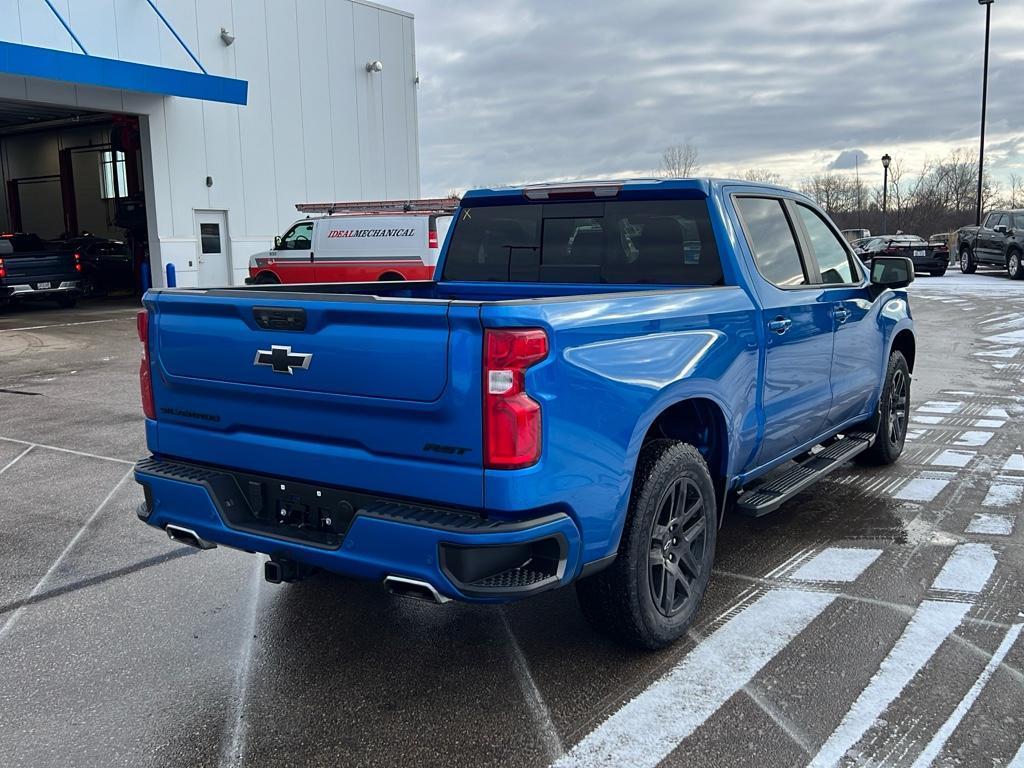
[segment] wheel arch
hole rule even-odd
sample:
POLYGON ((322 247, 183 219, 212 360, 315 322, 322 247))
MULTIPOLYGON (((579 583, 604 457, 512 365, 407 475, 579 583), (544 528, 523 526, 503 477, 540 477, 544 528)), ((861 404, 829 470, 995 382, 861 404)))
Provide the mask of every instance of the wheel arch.
POLYGON ((890 356, 893 351, 898 351, 902 353, 907 362, 908 368, 913 374, 916 355, 916 339, 912 331, 905 327, 894 336, 890 349, 890 356))
POLYGON ((263 269, 254 276, 253 280, 257 282, 263 279, 264 284, 274 283, 275 284, 281 284, 282 282, 279 276, 271 270, 267 269, 263 269))

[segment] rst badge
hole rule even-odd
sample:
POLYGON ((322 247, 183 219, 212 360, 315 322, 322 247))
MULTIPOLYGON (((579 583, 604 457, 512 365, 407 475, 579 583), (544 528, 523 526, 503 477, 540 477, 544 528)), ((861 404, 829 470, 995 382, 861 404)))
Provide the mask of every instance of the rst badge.
POLYGON ((312 354, 292 352, 291 346, 272 345, 269 350, 257 350, 253 365, 258 366, 263 365, 271 367, 274 372, 292 375, 295 368, 308 369, 310 365, 312 354))

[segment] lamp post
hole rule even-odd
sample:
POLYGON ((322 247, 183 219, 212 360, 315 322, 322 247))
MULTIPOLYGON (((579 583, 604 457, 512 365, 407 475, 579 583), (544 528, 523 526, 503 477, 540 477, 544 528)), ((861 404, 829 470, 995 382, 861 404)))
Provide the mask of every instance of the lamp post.
POLYGON ((887 153, 882 156, 881 160, 883 167, 883 193, 882 216, 882 235, 887 234, 887 201, 888 179, 888 169, 892 158, 887 153))
POLYGON ((980 137, 977 201, 976 212, 976 227, 981 225, 982 208, 983 176, 987 91, 989 52, 989 44, 992 0, 978 0, 979 4, 985 6, 986 12, 982 95, 980 137))

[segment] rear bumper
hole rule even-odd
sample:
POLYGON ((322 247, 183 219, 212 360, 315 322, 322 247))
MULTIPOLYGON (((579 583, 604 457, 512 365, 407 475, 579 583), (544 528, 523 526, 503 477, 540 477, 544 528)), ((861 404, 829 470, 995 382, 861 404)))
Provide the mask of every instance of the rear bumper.
POLYGON ((0 286, 0 296, 8 298, 44 298, 80 292, 80 282, 76 280, 64 281, 54 282, 50 288, 37 288, 35 283, 25 283, 0 286))
MULTIPOLYGON (((563 512, 515 522, 489 520, 480 513, 423 506, 325 486, 318 487, 207 466, 150 458, 136 464, 135 479, 144 487, 146 500, 139 508, 139 517, 149 525, 166 530, 168 525, 190 531, 205 544, 217 544, 381 583, 389 575, 428 583, 443 597, 475 602, 507 602, 562 586, 572 580, 579 570, 582 550, 579 531, 572 519, 563 512), (309 539, 295 526, 279 525, 267 515, 256 517, 251 511, 268 493, 268 503, 279 491, 307 499, 311 494, 336 508, 350 504, 342 522, 326 533, 317 529, 309 539), (253 501, 253 483, 263 487, 253 501)), ((268 504, 276 513, 277 500, 268 504)))

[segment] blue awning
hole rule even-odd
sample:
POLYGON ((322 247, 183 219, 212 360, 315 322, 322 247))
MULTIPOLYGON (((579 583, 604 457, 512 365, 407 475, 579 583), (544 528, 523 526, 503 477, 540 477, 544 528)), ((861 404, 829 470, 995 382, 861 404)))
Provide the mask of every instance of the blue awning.
POLYGON ((41 78, 79 84, 242 105, 247 103, 247 81, 75 53, 0 41, 0 73, 28 77, 41 78))

